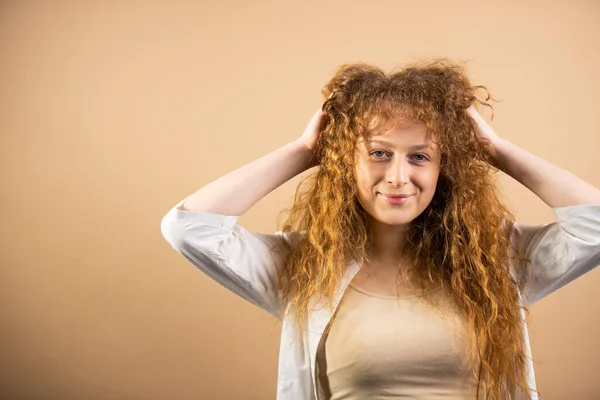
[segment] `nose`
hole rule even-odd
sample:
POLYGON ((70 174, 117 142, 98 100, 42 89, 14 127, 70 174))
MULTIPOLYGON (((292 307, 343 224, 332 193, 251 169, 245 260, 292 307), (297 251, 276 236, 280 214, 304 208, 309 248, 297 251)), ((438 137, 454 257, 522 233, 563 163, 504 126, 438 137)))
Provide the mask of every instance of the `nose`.
POLYGON ((402 186, 408 183, 409 179, 410 165, 403 159, 396 159, 396 162, 390 163, 390 167, 388 171, 388 183, 396 187, 402 186))

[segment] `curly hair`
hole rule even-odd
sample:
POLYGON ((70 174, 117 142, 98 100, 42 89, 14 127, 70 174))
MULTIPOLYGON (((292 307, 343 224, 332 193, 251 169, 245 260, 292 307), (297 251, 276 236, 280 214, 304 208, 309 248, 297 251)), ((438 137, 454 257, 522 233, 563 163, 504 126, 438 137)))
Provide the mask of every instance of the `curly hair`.
POLYGON ((322 90, 325 101, 322 108, 329 120, 318 138, 316 153, 320 168, 299 183, 291 209, 281 228, 282 232, 302 231, 301 241, 291 251, 289 262, 279 274, 279 286, 287 315, 291 313, 302 330, 313 298, 324 299, 333 313, 332 300, 349 262, 369 261, 370 238, 367 214, 357 200, 356 143, 384 130, 400 118, 424 124, 441 152, 440 176, 431 204, 408 226, 406 251, 411 264, 410 280, 423 289, 433 284, 441 287, 466 323, 470 359, 479 397, 480 387, 484 388, 485 398, 498 399, 514 398, 518 386, 529 391, 526 376, 527 357, 521 308, 528 316, 528 309, 519 302, 518 286, 509 268, 511 258, 525 259, 519 254, 511 251, 510 235, 514 233, 514 216, 499 198, 495 175, 496 169, 493 146, 478 136, 475 123, 466 111, 470 105, 480 104, 492 108, 488 102, 491 97, 485 86, 473 86, 467 77, 465 65, 443 58, 416 62, 388 74, 374 66, 363 63, 341 65, 322 90), (482 101, 476 95, 480 88, 488 94, 482 101))

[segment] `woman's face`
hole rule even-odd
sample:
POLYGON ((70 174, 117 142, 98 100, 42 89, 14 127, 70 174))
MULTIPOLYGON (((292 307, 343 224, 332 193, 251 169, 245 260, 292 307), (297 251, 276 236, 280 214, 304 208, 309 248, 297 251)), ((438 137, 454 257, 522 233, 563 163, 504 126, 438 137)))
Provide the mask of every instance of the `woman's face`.
POLYGON ((356 171, 358 191, 358 200, 371 217, 384 224, 395 226, 407 225, 423 212, 431 202, 435 192, 440 170, 440 156, 436 145, 430 140, 426 126, 406 121, 399 121, 393 128, 379 135, 370 137, 366 143, 361 139, 357 145, 357 156, 356 171), (392 195, 405 195, 405 198, 393 198, 392 195))

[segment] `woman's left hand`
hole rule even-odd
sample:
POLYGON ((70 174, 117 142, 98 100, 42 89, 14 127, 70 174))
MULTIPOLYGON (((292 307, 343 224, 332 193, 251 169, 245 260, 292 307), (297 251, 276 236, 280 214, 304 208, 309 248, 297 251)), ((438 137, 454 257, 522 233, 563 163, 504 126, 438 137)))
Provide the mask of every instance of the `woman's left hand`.
POLYGON ((467 110, 468 114, 473 118, 476 123, 477 127, 477 132, 479 136, 489 141, 495 147, 501 139, 494 131, 491 126, 490 126, 472 104, 467 110))

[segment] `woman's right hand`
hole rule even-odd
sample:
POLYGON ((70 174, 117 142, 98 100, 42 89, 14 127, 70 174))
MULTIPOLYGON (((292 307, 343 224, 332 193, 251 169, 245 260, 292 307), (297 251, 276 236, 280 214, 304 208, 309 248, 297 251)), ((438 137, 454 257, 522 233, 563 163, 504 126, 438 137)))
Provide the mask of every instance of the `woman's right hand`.
POLYGON ((309 150, 314 154, 316 149, 317 141, 321 132, 322 132, 327 124, 328 120, 327 114, 319 108, 314 114, 311 118, 306 127, 302 135, 298 140, 309 150))

